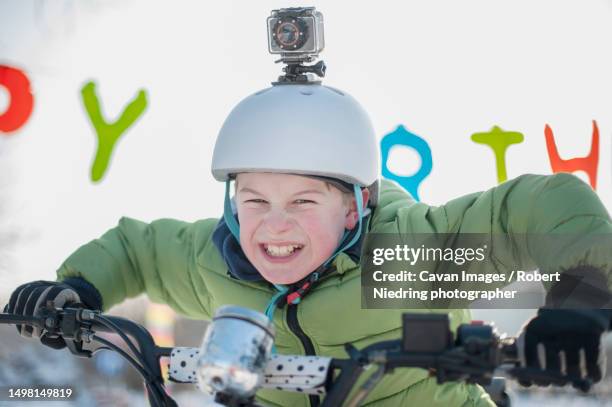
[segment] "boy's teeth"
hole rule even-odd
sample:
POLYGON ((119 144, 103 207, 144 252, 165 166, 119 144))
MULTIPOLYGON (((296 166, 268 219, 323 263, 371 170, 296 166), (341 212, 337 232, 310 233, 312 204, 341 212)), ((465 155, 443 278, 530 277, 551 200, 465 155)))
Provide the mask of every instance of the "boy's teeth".
POLYGON ((285 257, 293 253, 295 249, 301 247, 298 245, 280 246, 268 245, 264 247, 266 251, 269 255, 277 257, 285 257))

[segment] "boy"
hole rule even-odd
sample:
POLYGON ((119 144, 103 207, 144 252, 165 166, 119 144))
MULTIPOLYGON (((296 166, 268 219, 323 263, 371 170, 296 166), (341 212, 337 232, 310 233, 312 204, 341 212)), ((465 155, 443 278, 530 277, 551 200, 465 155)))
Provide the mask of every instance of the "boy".
MULTIPOLYGON (((608 212, 588 186, 571 175, 523 176, 490 190, 461 197, 437 208, 418 203, 391 182, 379 181, 377 141, 367 114, 351 96, 320 84, 278 84, 246 98, 231 111, 218 136, 211 168, 215 178, 226 183, 224 218, 202 220, 192 224, 166 219, 147 224, 124 217, 117 227, 75 251, 58 270, 58 282, 37 282, 19 287, 10 298, 9 312, 32 313, 49 299, 59 307, 69 300, 79 300, 88 306, 105 310, 127 298, 146 292, 153 301, 168 303, 178 312, 194 318, 210 319, 219 305, 234 304, 265 312, 276 325, 276 350, 282 354, 313 354, 346 358, 343 345, 349 342, 360 348, 373 342, 400 337, 402 310, 361 310, 360 249, 368 233, 447 233, 478 232, 508 236, 508 245, 492 254, 513 258, 515 265, 534 264, 544 270, 555 268, 575 276, 588 269, 588 276, 602 286, 610 286, 610 246, 566 247, 561 265, 530 252, 530 242, 511 240, 520 234, 559 231, 588 235, 612 232, 608 212), (235 179, 235 199, 230 199, 230 182, 235 179)), ((573 374, 581 365, 568 348, 555 348, 546 335, 579 331, 587 365, 586 374, 594 380, 600 380, 599 347, 591 346, 610 325, 609 317, 601 310, 582 310, 582 325, 555 331, 558 319, 569 320, 563 310, 549 310, 535 318, 525 329, 525 366, 539 369, 537 354, 533 351, 539 342, 546 346, 547 368, 573 374), (554 364, 561 350, 568 352, 564 368, 554 364)), ((373 406, 492 406, 492 401, 479 386, 457 383, 438 384, 422 369, 399 369, 379 382, 366 401, 373 406)), ((258 400, 268 405, 298 406, 319 404, 318 397, 264 390, 258 392, 258 400)), ((470 320, 468 310, 449 310, 453 327, 470 320)), ((64 344, 42 337, 43 343, 59 348, 64 344)), ((23 335, 41 335, 22 326, 23 335)), ((604 304, 594 303, 587 305, 598 309, 604 304)))

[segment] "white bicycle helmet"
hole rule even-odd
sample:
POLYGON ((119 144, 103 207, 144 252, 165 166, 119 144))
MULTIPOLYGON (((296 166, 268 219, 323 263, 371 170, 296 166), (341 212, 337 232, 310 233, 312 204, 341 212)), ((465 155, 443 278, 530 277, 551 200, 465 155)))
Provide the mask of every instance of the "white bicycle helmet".
POLYGON ((358 102, 349 95, 339 90, 318 84, 293 84, 278 84, 260 91, 242 100, 231 112, 225 121, 217 138, 212 161, 212 175, 219 181, 228 181, 235 174, 242 172, 270 172, 300 174, 333 178, 361 187, 373 187, 370 205, 375 205, 377 198, 377 182, 379 175, 379 151, 377 138, 368 115, 358 102))

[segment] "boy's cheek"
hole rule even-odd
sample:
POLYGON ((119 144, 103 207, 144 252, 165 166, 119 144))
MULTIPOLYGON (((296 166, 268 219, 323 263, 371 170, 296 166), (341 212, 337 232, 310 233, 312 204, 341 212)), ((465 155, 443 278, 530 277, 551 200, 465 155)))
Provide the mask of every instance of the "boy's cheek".
POLYGON ((254 234, 256 227, 257 223, 257 219, 252 216, 248 216, 239 216, 238 218, 240 230, 241 240, 242 240, 243 233, 247 237, 251 238, 254 234))

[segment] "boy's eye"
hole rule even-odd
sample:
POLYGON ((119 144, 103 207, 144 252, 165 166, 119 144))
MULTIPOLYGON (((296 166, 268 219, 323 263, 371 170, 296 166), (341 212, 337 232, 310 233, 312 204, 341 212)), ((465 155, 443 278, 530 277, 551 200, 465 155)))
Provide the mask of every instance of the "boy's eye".
POLYGON ((296 204, 304 204, 315 203, 315 202, 311 200, 302 199, 298 199, 293 202, 296 204))
POLYGON ((250 199, 243 202, 246 203, 257 203, 259 204, 266 203, 266 201, 262 199, 250 199))

